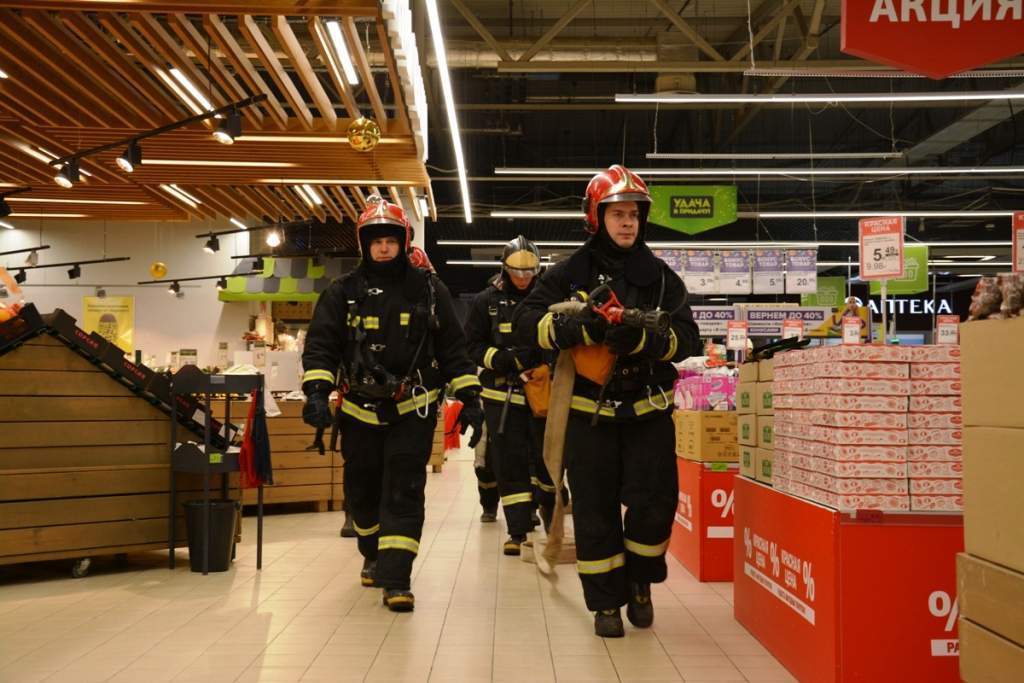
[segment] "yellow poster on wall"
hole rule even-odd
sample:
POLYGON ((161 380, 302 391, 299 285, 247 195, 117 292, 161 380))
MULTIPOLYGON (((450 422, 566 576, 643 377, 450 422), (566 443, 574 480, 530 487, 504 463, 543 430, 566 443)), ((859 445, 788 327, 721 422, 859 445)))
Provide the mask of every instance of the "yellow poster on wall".
POLYGON ((83 300, 83 317, 80 325, 85 332, 95 332, 128 353, 133 353, 134 309, 134 296, 109 296, 105 297, 85 296, 83 300))

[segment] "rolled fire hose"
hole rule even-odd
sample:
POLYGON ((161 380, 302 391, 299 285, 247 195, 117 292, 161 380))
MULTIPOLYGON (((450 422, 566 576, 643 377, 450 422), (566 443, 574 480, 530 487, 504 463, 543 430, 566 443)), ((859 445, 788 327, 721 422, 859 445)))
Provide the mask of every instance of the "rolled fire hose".
POLYGON ((562 550, 564 534, 564 522, 565 508, 561 493, 563 484, 562 480, 566 431, 570 410, 576 371, 572 354, 568 351, 561 351, 557 360, 552 383, 549 405, 544 434, 543 453, 544 462, 555 490, 555 501, 552 518, 543 552, 534 558, 540 571, 545 574, 552 574, 562 550))

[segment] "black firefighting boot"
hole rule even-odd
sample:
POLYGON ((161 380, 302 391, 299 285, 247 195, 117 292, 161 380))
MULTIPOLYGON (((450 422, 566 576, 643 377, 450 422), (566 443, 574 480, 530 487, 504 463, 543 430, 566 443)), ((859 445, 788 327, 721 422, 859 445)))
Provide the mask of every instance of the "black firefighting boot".
POLYGON ((654 618, 653 605, 651 601, 650 585, 645 583, 630 582, 630 598, 627 607, 627 617, 631 624, 638 628, 648 628, 653 624, 654 618))
POLYGON ((553 508, 545 505, 539 505, 539 514, 545 533, 548 533, 550 528, 553 516, 553 508))
POLYGON ((536 509, 535 508, 531 515, 530 523, 531 525, 531 529, 535 529, 541 525, 541 520, 536 509))
POLYGON ((491 508, 484 508, 482 515, 481 513, 480 521, 483 523, 491 523, 496 522, 497 518, 497 506, 491 508))
POLYGON ((367 559, 364 559, 363 567, 361 571, 361 584, 365 587, 373 587, 375 584, 375 580, 376 560, 367 559))
POLYGON ((504 556, 519 556, 521 553, 521 546, 526 540, 526 535, 511 535, 504 544, 503 549, 504 556))
POLYGON ((345 514, 344 522, 339 535, 344 538, 349 538, 356 537, 357 535, 354 528, 354 523, 351 516, 346 509, 345 514))
POLYGON ((624 627, 619 608, 603 610, 595 612, 594 626, 596 635, 603 638, 619 638, 624 637, 624 627))
POLYGON ((414 597, 413 593, 407 590, 397 589, 385 589, 383 592, 383 603, 391 612, 410 612, 414 610, 414 597))

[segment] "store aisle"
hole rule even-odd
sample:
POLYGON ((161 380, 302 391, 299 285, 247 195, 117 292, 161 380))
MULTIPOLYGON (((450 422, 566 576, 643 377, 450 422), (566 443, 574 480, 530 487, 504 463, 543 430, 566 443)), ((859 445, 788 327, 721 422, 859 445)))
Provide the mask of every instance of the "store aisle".
POLYGON ((395 615, 380 607, 380 590, 363 589, 357 582, 361 563, 354 540, 338 538, 341 513, 277 515, 268 518, 263 572, 254 568, 254 519, 245 519, 245 539, 233 571, 204 577, 182 569, 169 573, 162 553, 134 556, 128 569, 118 570, 105 560, 84 580, 65 579, 66 563, 45 569, 39 581, 22 568, 0 568, 0 681, 15 683, 38 681, 146 681, 492 681, 793 681, 783 668, 731 617, 731 584, 700 585, 670 557, 670 581, 654 588, 655 628, 641 632, 627 625, 626 639, 596 639, 573 566, 562 565, 555 583, 540 577, 534 566, 500 555, 504 524, 480 525, 472 463, 458 461, 447 464, 442 474, 429 476, 427 522, 413 584, 418 606, 412 615, 395 615))

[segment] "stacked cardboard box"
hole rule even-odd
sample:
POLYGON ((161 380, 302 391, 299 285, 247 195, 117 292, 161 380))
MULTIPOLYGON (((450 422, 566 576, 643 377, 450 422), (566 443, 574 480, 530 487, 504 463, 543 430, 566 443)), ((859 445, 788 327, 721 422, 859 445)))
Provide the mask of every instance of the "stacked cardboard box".
POLYGON ((740 455, 741 475, 770 484, 772 480, 772 455, 774 444, 772 387, 773 369, 773 360, 765 360, 760 362, 746 363, 740 367, 740 383, 737 390, 737 434, 740 455))
POLYGON ((782 354, 775 359, 774 378, 775 487, 836 508, 905 511, 910 509, 909 485, 907 480, 908 402, 911 381, 908 349, 897 347, 866 346, 830 346, 782 354))
POLYGON ((962 457, 963 421, 962 412, 960 347, 955 345, 910 347, 910 361, 911 393, 908 418, 908 473, 910 484, 911 509, 917 511, 959 511, 963 510, 962 491, 962 457))
POLYGON ((701 462, 737 462, 739 458, 737 447, 737 426, 736 413, 731 411, 693 411, 677 410, 673 412, 676 431, 676 452, 678 457, 701 462))
POLYGON ((959 628, 961 676, 968 681, 1019 681, 1024 670, 1024 507, 1020 502, 1024 487, 1024 410, 1021 406, 1021 391, 1024 386, 1024 319, 974 321, 961 326, 964 431, 963 468, 965 544, 966 554, 958 556, 958 579, 961 620, 959 628))

